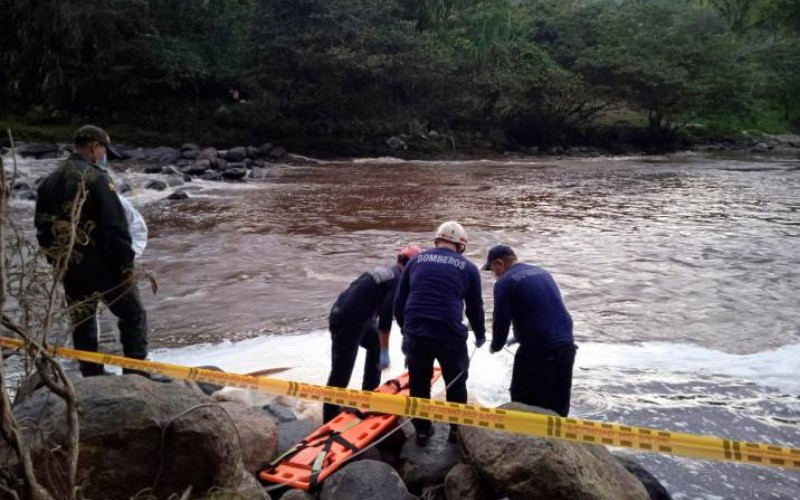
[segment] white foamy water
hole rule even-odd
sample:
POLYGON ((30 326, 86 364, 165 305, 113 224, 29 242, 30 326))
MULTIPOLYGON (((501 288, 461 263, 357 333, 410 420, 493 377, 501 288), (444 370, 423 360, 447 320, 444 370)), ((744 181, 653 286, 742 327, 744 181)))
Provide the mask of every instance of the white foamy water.
MULTIPOLYGON (((580 391, 582 386, 595 386, 589 380, 583 381, 584 372, 592 373, 596 369, 615 371, 634 371, 650 375, 655 371, 665 379, 675 374, 691 374, 697 378, 724 376, 743 384, 754 384, 800 397, 800 344, 789 345, 778 349, 745 355, 736 355, 692 345, 652 342, 638 345, 593 343, 582 344, 576 357, 574 381, 575 390, 580 391)), ((309 334, 269 336, 240 341, 197 345, 181 348, 156 350, 151 354, 154 360, 195 366, 214 365, 231 372, 244 373, 274 367, 294 367, 278 377, 310 383, 325 384, 330 366, 330 337, 327 331, 316 331, 309 334)), ((507 387, 510 381, 514 346, 495 354, 489 354, 488 344, 476 351, 471 362, 468 386, 470 392, 480 403, 490 405, 500 404, 508 399, 507 387)), ((391 349, 393 366, 384 373, 384 380, 402 370, 402 354, 400 350, 400 336, 396 333, 391 336, 391 349)), ((351 381, 351 387, 358 389, 363 371, 364 354, 361 348, 351 381)), ((475 347, 469 343, 471 353, 475 347)))

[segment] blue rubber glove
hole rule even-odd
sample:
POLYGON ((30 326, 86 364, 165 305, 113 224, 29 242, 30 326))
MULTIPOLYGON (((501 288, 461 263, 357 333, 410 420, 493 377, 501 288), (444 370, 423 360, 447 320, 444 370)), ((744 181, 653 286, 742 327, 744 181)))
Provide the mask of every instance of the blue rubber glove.
POLYGON ((479 348, 484 345, 486 341, 486 337, 484 335, 483 337, 477 338, 476 337, 475 344, 476 348, 479 348))
POLYGON ((379 366, 381 370, 388 368, 390 365, 390 360, 389 353, 388 349, 381 349, 379 361, 379 366))

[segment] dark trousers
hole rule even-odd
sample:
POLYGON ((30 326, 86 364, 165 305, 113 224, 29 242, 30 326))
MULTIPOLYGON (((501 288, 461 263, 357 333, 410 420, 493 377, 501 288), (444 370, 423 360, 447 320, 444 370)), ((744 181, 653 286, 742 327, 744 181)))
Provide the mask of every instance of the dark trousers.
MULTIPOLYGON (((421 337, 409 337, 407 358, 408 364, 410 393, 411 397, 430 398, 431 392, 431 382, 434 360, 438 360, 445 382, 449 387, 445 396, 449 402, 467 403, 467 384, 469 360, 465 341, 444 341, 421 337), (449 386, 457 376, 457 381, 449 386)), ((432 425, 430 421, 421 419, 411 419, 418 434, 429 434, 432 425)))
MULTIPOLYGON (((330 374, 328 379, 327 386, 345 388, 349 383, 360 346, 366 350, 366 357, 362 385, 362 390, 374 390, 380 383, 381 370, 379 365, 380 347, 377 326, 373 320, 360 324, 354 325, 331 318, 330 325, 332 344, 331 353, 332 357, 330 374)), ((328 422, 337 416, 340 411, 340 406, 325 403, 323 407, 323 422, 328 422)))
POLYGON ((573 345, 559 346, 544 352, 525 349, 525 345, 520 345, 515 356, 510 392, 512 401, 520 402, 528 405, 532 405, 551 410, 563 417, 568 416, 571 396, 572 378, 572 371, 577 347, 573 345))
MULTIPOLYGON (((141 301, 139 290, 135 284, 120 283, 97 286, 97 276, 89 276, 73 273, 67 275, 64 280, 65 293, 73 331, 73 342, 75 349, 96 352, 98 348, 97 306, 101 300, 118 319, 118 326, 124 355, 130 358, 145 359, 148 352, 148 329, 145 309, 141 301)), ((103 365, 94 363, 80 362, 80 370, 83 376, 101 375, 104 371, 103 365)))

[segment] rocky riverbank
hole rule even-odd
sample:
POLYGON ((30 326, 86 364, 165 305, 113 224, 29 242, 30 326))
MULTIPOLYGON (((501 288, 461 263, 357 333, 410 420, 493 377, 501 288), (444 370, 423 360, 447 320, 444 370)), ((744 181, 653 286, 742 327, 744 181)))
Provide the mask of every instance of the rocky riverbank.
MULTIPOLYGON (((441 425, 426 449, 417 446, 405 426, 378 447, 372 448, 328 478, 316 493, 260 485, 255 476, 277 456, 319 425, 318 411, 300 412, 294 401, 275 398, 267 405, 251 407, 227 390, 212 393, 212 388, 184 382, 159 383, 134 375, 79 379, 74 382, 79 397, 80 451, 78 470, 83 495, 88 498, 162 498, 189 493, 185 498, 204 498, 213 492, 226 498, 343 499, 361 498, 450 500, 485 499, 665 499, 670 497, 659 481, 634 461, 612 455, 605 447, 521 436, 475 428, 461 428, 459 445, 446 442, 447 428, 441 425)), ((63 484, 64 405, 42 388, 34 392, 20 390, 13 412, 24 428, 24 435, 31 448, 36 471, 51 471, 40 478, 56 496, 63 484)), ((0 448, 11 474, 3 477, 19 477, 8 449, 0 448)), ((502 406, 509 409, 540 412, 547 411, 514 403, 502 406)))

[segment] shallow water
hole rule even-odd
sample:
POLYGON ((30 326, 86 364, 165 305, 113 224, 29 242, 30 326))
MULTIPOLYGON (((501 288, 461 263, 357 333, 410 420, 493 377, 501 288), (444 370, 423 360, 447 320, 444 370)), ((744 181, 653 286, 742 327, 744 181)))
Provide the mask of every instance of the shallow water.
MULTIPOLYGON (((452 218, 460 220, 470 233, 469 257, 479 264, 491 244, 510 243, 524 260, 540 264, 554 273, 573 317, 578 344, 572 414, 589 418, 800 447, 800 270, 800 161, 722 160, 690 155, 668 157, 573 160, 510 159, 506 161, 416 162, 382 159, 322 163, 314 166, 275 166, 266 181, 246 184, 192 183, 200 188, 191 199, 176 203, 158 201, 166 195, 135 188, 131 198, 142 207, 151 229, 151 241, 141 262, 159 275, 159 295, 144 292, 150 316, 155 359, 198 365, 214 364, 231 371, 243 372, 274 366, 295 366, 283 377, 323 383, 330 363, 326 315, 337 294, 359 273, 376 264, 391 261, 396 250, 412 240, 428 246, 437 223, 452 218)), ((800 498, 800 474, 781 470, 643 454, 639 458, 665 483, 676 498, 800 498)), ((480 351, 474 356, 469 382, 470 393, 485 405, 506 401, 512 354, 480 351)), ((23 170, 31 177, 52 167, 52 162, 26 162, 23 170)), ((484 295, 490 318, 492 279, 484 272, 484 295)), ((31 204, 19 202, 13 207, 20 220, 30 216, 31 204)), ((133 186, 141 186, 151 176, 121 174, 133 186)), ((392 350, 396 365, 401 360, 397 344, 392 350)), ((358 387, 361 374, 355 373, 351 384, 358 387)))

